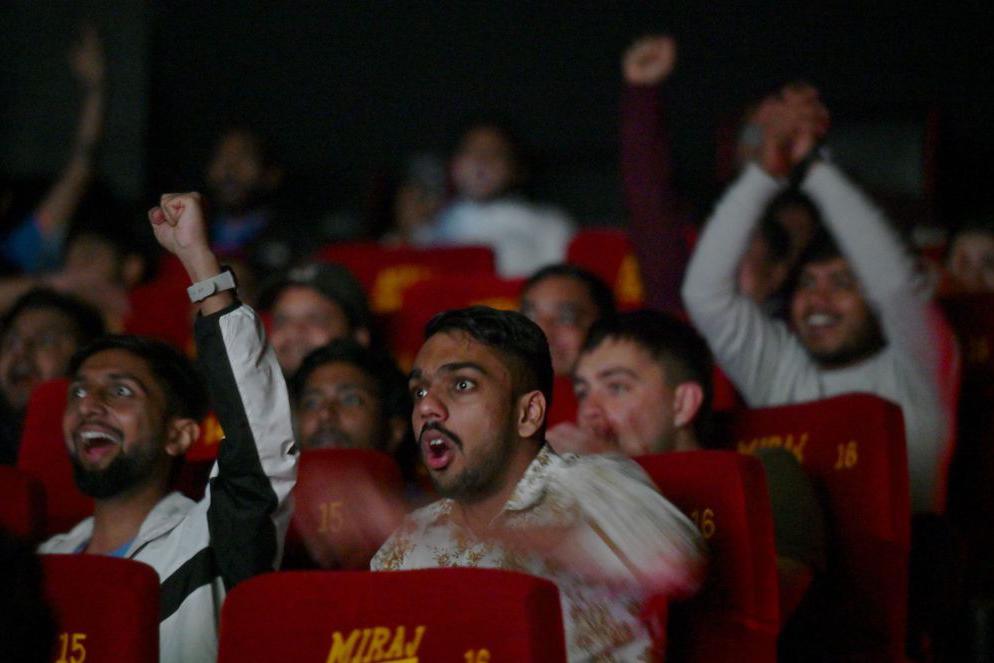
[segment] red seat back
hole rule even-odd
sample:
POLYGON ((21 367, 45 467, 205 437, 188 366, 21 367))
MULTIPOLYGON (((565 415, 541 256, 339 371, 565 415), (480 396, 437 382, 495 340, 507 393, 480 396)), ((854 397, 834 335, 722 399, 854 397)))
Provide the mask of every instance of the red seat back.
POLYGON ((97 555, 42 555, 47 597, 55 612, 59 630, 55 653, 55 661, 113 661, 121 663, 149 663, 159 660, 159 580, 154 568, 140 562, 97 555))
POLYGON ((624 230, 608 228, 593 228, 578 231, 570 242, 567 252, 567 262, 583 267, 601 278, 612 288, 619 310, 631 310, 641 308, 645 300, 644 288, 637 258, 628 233, 624 230))
POLYGON ((353 570, 368 569, 371 558, 399 524, 404 514, 403 497, 403 479, 398 465, 389 455, 375 451, 352 449, 315 449, 302 452, 299 464, 297 482, 293 491, 295 506, 286 543, 284 566, 288 568, 316 568, 353 570))
POLYGON ((737 663, 775 660, 779 620, 778 589, 772 515, 764 470, 758 460, 728 451, 692 451, 649 455, 636 458, 666 497, 696 523, 711 549, 707 583, 691 600, 669 606, 672 618, 668 634, 667 659, 673 661, 728 661, 737 663))
POLYGON ((551 427, 564 422, 574 423, 577 421, 578 405, 571 378, 567 376, 555 376, 553 383, 552 404, 546 415, 546 426, 551 427))
POLYGON ((489 569, 445 568, 410 571, 380 572, 289 572, 263 575, 237 585, 226 599, 221 616, 219 663, 306 661, 345 663, 354 661, 403 662, 465 661, 480 663, 503 661, 553 663, 566 661, 559 593, 553 582, 514 572, 489 569))
POLYGON ((821 495, 827 510, 829 549, 826 606, 821 626, 826 629, 823 640, 834 649, 838 660, 871 658, 875 660, 904 660, 910 530, 909 480, 903 420, 899 407, 871 394, 850 394, 814 402, 738 412, 731 417, 731 432, 739 452, 748 453, 763 447, 784 447, 795 455, 821 495))
POLYGON ((80 492, 76 486, 62 431, 62 419, 66 403, 68 379, 60 378, 39 385, 32 393, 26 412, 17 467, 25 474, 38 480, 43 487, 46 495, 46 534, 49 535, 66 531, 94 512, 92 499, 80 492))
POLYGON ((441 276, 423 280, 404 289, 402 294, 403 306, 390 317, 389 324, 389 343, 401 367, 408 368, 423 343, 424 327, 436 313, 476 305, 483 305, 504 310, 517 310, 523 279, 502 279, 493 275, 467 274, 457 276, 441 276))
POLYGON ((129 298, 130 311, 124 322, 124 330, 128 333, 152 337, 166 342, 192 356, 193 352, 193 309, 186 291, 191 282, 179 260, 170 254, 161 259, 157 276, 152 281, 139 285, 131 291, 129 298))
POLYGON ((375 314, 385 314, 398 310, 402 303, 402 292, 408 287, 422 280, 443 274, 464 275, 495 275, 495 264, 493 252, 489 247, 473 246, 426 248, 404 247, 386 247, 373 242, 353 242, 328 245, 319 250, 315 257, 318 260, 342 264, 354 275, 368 295, 371 311, 375 314))
POLYGON ((44 490, 40 482, 9 466, 0 466, 0 527, 17 536, 33 542, 40 540, 45 534, 45 499, 44 490))

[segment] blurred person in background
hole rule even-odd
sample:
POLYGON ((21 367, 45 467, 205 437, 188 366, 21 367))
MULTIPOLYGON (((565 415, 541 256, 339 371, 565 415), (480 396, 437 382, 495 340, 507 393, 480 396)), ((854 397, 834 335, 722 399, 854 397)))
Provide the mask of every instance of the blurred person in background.
POLYGON ((65 376, 70 358, 76 350, 104 334, 104 326, 100 314, 90 306, 70 296, 44 289, 30 291, 19 298, 0 320, 0 464, 12 464, 16 463, 24 414, 32 391, 40 382, 65 376))
POLYGON ((548 264, 561 262, 565 259, 567 246, 574 232, 573 222, 561 210, 531 202, 521 193, 529 175, 523 144, 512 129, 503 122, 488 119, 473 122, 463 133, 450 162, 450 174, 456 197, 441 213, 435 226, 420 239, 425 244, 457 245, 480 244, 492 247, 495 253, 498 273, 505 278, 523 277, 548 264))
POLYGON ((347 269, 337 264, 325 263, 310 263, 292 269, 264 288, 259 300, 260 308, 270 316, 271 342, 286 376, 294 375, 306 354, 338 338, 350 338, 367 347, 371 341, 371 318, 366 297, 359 283, 347 269))

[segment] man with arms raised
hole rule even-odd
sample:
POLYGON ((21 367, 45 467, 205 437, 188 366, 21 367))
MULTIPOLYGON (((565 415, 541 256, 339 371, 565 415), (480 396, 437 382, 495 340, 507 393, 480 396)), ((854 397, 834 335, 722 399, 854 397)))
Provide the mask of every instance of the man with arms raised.
POLYGON ((684 594, 696 588, 701 568, 703 543, 693 525, 656 491, 648 477, 632 462, 618 458, 559 456, 544 443, 545 417, 552 381, 551 355, 540 328, 519 313, 477 307, 438 314, 426 328, 426 340, 415 360, 409 385, 414 402, 412 421, 423 457, 441 500, 413 513, 378 552, 371 565, 375 571, 450 566, 470 566, 512 569, 548 578, 559 586, 570 661, 648 657, 652 641, 638 616, 642 603, 651 593, 684 594))
POLYGON ((897 403, 902 409, 906 428, 913 512, 942 511, 941 479, 952 438, 950 390, 953 362, 943 365, 941 347, 950 343, 948 330, 929 307, 927 296, 914 272, 912 260, 881 213, 833 165, 820 158, 815 150, 829 119, 813 88, 793 85, 763 104, 756 117, 763 130, 759 164, 751 163, 719 202, 699 241, 682 290, 689 316, 708 342, 723 370, 731 377, 750 406, 757 407, 814 400, 848 392, 870 392, 897 403), (801 178, 801 189, 816 203, 827 231, 814 238, 798 262, 799 276, 790 304, 790 327, 767 316, 756 304, 735 291, 735 270, 764 207, 787 185, 787 177, 801 178))
POLYGON ((108 336, 79 351, 71 361, 69 395, 63 422, 66 443, 80 488, 95 498, 95 513, 66 534, 52 538, 40 547, 40 552, 104 554, 139 560, 155 568, 161 580, 160 653, 163 663, 206 662, 216 660, 218 615, 225 593, 239 581, 277 567, 289 516, 288 496, 295 480, 297 459, 286 388, 273 351, 266 345, 261 323, 252 310, 237 301, 230 272, 223 272, 209 247, 199 194, 170 194, 149 214, 158 242, 181 260, 193 282, 190 297, 201 305, 195 335, 214 409, 226 434, 204 499, 197 503, 169 490, 170 478, 185 451, 196 438, 207 401, 203 385, 192 365, 170 346, 135 336, 108 336))

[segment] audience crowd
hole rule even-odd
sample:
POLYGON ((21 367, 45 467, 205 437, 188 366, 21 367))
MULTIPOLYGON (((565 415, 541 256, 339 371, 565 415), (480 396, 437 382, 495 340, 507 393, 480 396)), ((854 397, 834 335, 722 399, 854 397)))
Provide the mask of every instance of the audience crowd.
MULTIPOLYGON (((248 126, 230 126, 220 136, 204 169, 204 193, 164 194, 141 226, 94 181, 104 119, 106 67, 100 37, 88 27, 70 61, 84 94, 68 162, 44 194, 30 197, 5 178, 0 186, 0 464, 16 466, 29 437, 25 421, 36 386, 65 378, 67 390, 60 438, 78 490, 92 499, 92 514, 67 532, 32 542, 42 554, 101 555, 137 560, 156 569, 162 588, 159 611, 161 661, 216 661, 221 605, 234 585, 280 567, 287 533, 297 527, 293 491, 296 475, 327 450, 356 450, 389 458, 402 476, 404 505, 386 519, 398 528, 374 542, 371 571, 461 566, 509 569, 549 579, 559 588, 568 661, 654 661, 665 642, 646 617, 660 598, 677 609, 708 590, 721 562, 699 513, 684 513, 636 462, 639 458, 734 448, 717 391, 734 391, 740 409, 785 406, 855 392, 867 392, 898 405, 903 418, 911 536, 907 652, 915 661, 952 660, 963 651, 961 624, 993 578, 973 535, 946 517, 962 397, 960 345, 974 353, 977 339, 957 340, 942 310, 952 300, 994 292, 994 219, 976 219, 955 230, 942 254, 926 260, 829 154, 831 115, 814 86, 790 82, 746 110, 737 140, 737 174, 705 220, 676 188, 664 89, 677 64, 677 43, 667 35, 637 39, 621 57, 620 174, 628 214, 626 258, 637 263, 642 309, 623 297, 616 280, 624 268, 571 261, 570 242, 585 231, 563 211, 529 196, 530 157, 524 139, 505 120, 484 116, 466 124, 448 161, 418 154, 399 178, 376 251, 418 250, 426 261, 392 273, 398 306, 383 311, 365 277, 327 259, 278 201, 286 174, 268 138, 248 126), (485 277, 505 289, 476 293, 451 310, 404 296, 404 289, 432 277, 461 288, 475 278, 430 262, 433 248, 482 245, 492 251, 493 267, 485 277), (195 494, 177 490, 212 422, 223 432, 195 494), (952 584, 937 590, 927 579, 938 565, 952 584), (405 316, 419 320, 424 335, 411 338, 405 316)), ((831 502, 795 447, 764 445, 752 451, 763 468, 772 520, 783 660, 835 660, 828 652, 793 658, 785 638, 805 640, 804 624, 817 619, 836 550, 831 502)), ((41 603, 38 561, 2 533, 5 558, 23 567, 24 604, 9 615, 40 614, 21 642, 0 638, 2 660, 45 660, 53 643, 52 611, 41 603)), ((388 500, 370 499, 350 517, 382 521, 388 500)))

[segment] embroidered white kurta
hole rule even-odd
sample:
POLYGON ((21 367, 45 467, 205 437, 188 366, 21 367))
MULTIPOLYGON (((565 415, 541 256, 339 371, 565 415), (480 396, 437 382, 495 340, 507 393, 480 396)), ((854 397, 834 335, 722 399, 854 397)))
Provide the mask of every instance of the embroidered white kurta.
POLYGON ((528 540, 527 532, 561 532, 558 546, 549 546, 548 536, 536 537, 543 552, 512 549, 492 539, 481 539, 460 523, 453 499, 443 499, 411 513, 370 562, 372 570, 396 570, 459 566, 509 569, 528 573, 551 580, 559 587, 569 661, 649 661, 652 640, 640 616, 646 598, 659 592, 682 597, 697 589, 703 565, 703 541, 693 524, 657 491, 638 464, 621 457, 558 455, 547 446, 540 451, 491 525, 495 531, 507 531, 528 540))

